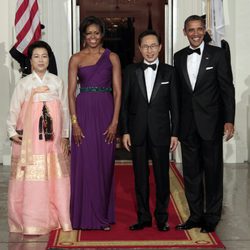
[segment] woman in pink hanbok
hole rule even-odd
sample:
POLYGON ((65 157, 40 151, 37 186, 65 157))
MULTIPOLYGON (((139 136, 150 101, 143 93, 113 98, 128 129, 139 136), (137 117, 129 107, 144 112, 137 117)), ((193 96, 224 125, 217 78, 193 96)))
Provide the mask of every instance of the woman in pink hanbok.
POLYGON ((59 77, 48 72, 47 70, 52 52, 50 46, 46 43, 42 41, 38 41, 29 46, 28 53, 33 71, 31 74, 21 79, 18 83, 14 91, 11 101, 9 115, 7 121, 7 128, 9 137, 12 141, 12 147, 11 170, 9 183, 8 204, 8 219, 10 232, 21 233, 27 235, 40 235, 49 233, 53 229, 61 228, 65 231, 69 231, 72 229, 69 215, 70 193, 69 170, 68 152, 69 122, 67 94, 62 81, 59 77))

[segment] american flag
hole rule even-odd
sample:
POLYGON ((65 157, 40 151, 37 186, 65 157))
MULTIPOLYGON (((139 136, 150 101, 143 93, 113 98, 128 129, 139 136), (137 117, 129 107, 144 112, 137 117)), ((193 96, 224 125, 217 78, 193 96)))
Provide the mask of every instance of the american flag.
POLYGON ((37 0, 17 0, 17 5, 15 19, 15 28, 17 41, 15 45, 16 49, 20 52, 25 55, 27 55, 27 49, 29 45, 35 41, 39 40, 41 36, 41 26, 40 22, 38 4, 37 0))
POLYGON ((223 40, 225 36, 225 26, 224 15, 223 0, 207 0, 207 6, 208 4, 207 11, 208 11, 207 16, 207 29, 209 30, 212 40, 212 44, 217 46, 221 47, 221 40, 223 40))

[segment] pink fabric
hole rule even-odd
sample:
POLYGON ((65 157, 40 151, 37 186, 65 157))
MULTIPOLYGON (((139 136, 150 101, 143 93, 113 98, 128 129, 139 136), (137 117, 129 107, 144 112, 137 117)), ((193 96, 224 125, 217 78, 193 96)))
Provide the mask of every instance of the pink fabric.
MULTIPOLYGON (((11 174, 9 184, 8 208, 10 232, 19 232, 25 234, 48 234, 52 229, 61 228, 66 231, 71 230, 71 226, 69 213, 70 195, 69 170, 69 160, 62 154, 61 143, 62 122, 61 111, 61 106, 59 101, 49 101, 45 103, 49 109, 49 112, 53 120, 54 140, 52 141, 39 140, 39 119, 42 113, 43 102, 34 102, 32 105, 32 150, 32 160, 33 164, 22 164, 20 156, 21 146, 13 143, 12 152, 11 174)), ((24 102, 18 121, 17 129, 22 129, 26 110, 28 105, 24 102)))

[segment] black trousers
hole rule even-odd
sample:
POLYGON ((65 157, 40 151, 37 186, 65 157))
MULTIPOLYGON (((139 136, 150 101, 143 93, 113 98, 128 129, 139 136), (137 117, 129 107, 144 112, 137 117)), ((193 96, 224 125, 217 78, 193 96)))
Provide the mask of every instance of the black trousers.
POLYGON ((163 223, 167 222, 168 218, 167 208, 168 206, 170 193, 169 176, 169 146, 154 146, 151 141, 150 136, 149 135, 143 144, 139 146, 132 146, 132 156, 134 172, 135 187, 137 206, 137 214, 139 223, 144 222, 148 222, 152 221, 152 218, 149 206, 149 196, 150 192, 149 181, 149 174, 150 174, 148 161, 150 155, 152 159, 156 188, 156 204, 154 214, 157 223, 163 223))
POLYGON ((190 220, 196 222, 203 222, 215 225, 219 222, 221 216, 223 195, 223 163, 222 136, 217 138, 214 140, 205 140, 200 137, 196 129, 194 129, 185 139, 181 140, 181 145, 183 169, 185 192, 190 211, 190 220))

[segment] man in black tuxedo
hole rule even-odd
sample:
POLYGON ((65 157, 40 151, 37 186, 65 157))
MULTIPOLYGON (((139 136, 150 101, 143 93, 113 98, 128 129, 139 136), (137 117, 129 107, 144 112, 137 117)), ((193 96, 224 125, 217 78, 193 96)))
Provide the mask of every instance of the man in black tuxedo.
POLYGON ((222 210, 223 186, 223 152, 222 147, 224 134, 226 141, 233 137, 234 129, 235 105, 235 93, 231 71, 231 67, 226 58, 225 50, 221 48, 209 45, 204 43, 205 27, 204 20, 199 16, 194 15, 187 18, 184 25, 184 33, 191 45, 177 52, 174 56, 175 66, 179 85, 180 101, 180 134, 179 138, 181 143, 183 170, 186 197, 188 202, 190 212, 190 216, 186 222, 176 226, 176 230, 184 230, 196 227, 201 227, 201 233, 213 232, 220 219, 222 210))
POLYGON ((156 186, 156 207, 154 213, 158 230, 163 231, 168 231, 169 227, 167 223, 168 217, 167 209, 169 201, 170 190, 169 183, 169 150, 174 151, 178 144, 178 120, 179 112, 178 107, 177 88, 175 80, 175 72, 173 67, 159 62, 158 56, 161 49, 161 41, 156 31, 148 30, 139 35, 138 41, 139 45, 139 49, 144 59, 143 62, 130 65, 125 69, 123 85, 123 92, 121 114, 121 127, 123 138, 123 144, 128 151, 132 150, 132 156, 135 181, 135 186, 137 205, 137 215, 138 219, 137 223, 129 227, 130 230, 138 230, 152 226, 152 218, 149 206, 149 168, 148 163, 149 155, 151 155, 156 186))

